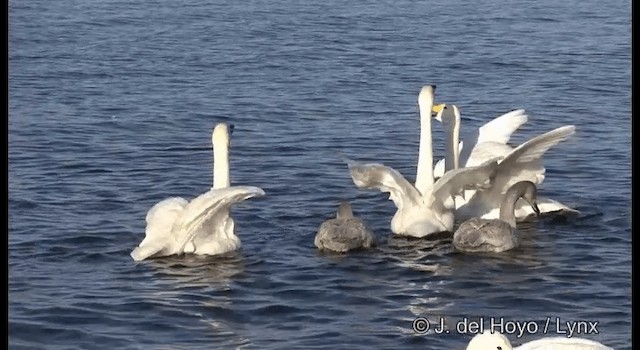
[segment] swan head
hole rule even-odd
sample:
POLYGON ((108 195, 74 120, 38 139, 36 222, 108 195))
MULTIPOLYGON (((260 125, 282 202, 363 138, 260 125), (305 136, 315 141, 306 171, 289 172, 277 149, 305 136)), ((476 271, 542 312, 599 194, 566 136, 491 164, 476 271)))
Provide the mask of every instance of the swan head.
POLYGON ((435 104, 435 97, 436 85, 427 85, 422 87, 418 97, 418 102, 419 106, 427 107, 425 106, 431 106, 431 115, 434 116, 441 112, 446 105, 444 104, 435 104))
POLYGON ((441 123, 452 121, 460 118, 460 114, 459 109, 456 105, 449 105, 442 103, 443 104, 434 105, 431 112, 435 113, 434 118, 441 123))
POLYGON ((338 209, 336 218, 339 219, 343 219, 352 218, 353 214, 352 209, 350 203, 346 201, 342 201, 340 204, 339 209, 338 209))
POLYGON ((513 350, 512 346, 507 338, 503 335, 499 333, 484 332, 476 335, 471 340, 465 350, 513 350))
POLYGON ((419 106, 423 106, 423 108, 428 106, 432 109, 432 113, 437 113, 437 111, 433 112, 433 107, 435 99, 435 95, 436 85, 427 85, 423 86, 419 94, 418 99, 418 104, 419 106))
POLYGON ((222 122, 217 124, 214 128, 212 135, 212 141, 213 145, 229 145, 230 140, 229 136, 233 133, 234 125, 222 122))
POLYGON ((439 104, 434 104, 432 107, 432 116, 434 116, 438 121, 442 122, 442 115, 443 111, 447 108, 447 105, 443 103, 439 104))
POLYGON ((513 185, 510 190, 515 192, 519 194, 519 197, 523 198, 532 208, 535 214, 538 216, 540 215, 540 210, 537 204, 537 187, 533 182, 529 181, 520 181, 513 185))
POLYGON ((529 181, 527 184, 523 197, 530 205, 537 216, 539 216, 541 212, 537 204, 537 190, 536 185, 529 181))

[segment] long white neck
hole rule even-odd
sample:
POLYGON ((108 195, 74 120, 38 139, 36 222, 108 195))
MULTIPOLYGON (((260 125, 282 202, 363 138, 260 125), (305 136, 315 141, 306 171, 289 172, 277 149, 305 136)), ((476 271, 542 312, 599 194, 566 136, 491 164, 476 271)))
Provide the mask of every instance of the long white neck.
POLYGON ((457 169, 460 167, 459 160, 459 146, 460 130, 461 118, 457 106, 452 106, 454 113, 451 136, 451 142, 453 157, 453 169, 457 169))
POLYGON ((422 89, 418 100, 421 126, 420 133, 420 137, 419 152, 415 187, 422 195, 426 195, 434 185, 433 170, 432 138, 431 121, 431 115, 433 104, 433 94, 431 87, 427 86, 422 89), (431 91, 424 91, 429 88, 431 91))
POLYGON ((459 128, 460 130, 459 119, 455 116, 447 117, 446 124, 446 135, 445 150, 446 154, 445 159, 445 172, 450 170, 459 168, 459 128))
POLYGON ((212 139, 213 149, 213 188, 218 189, 225 188, 230 186, 229 148, 229 143, 228 128, 225 126, 219 130, 218 125, 214 131, 212 139))

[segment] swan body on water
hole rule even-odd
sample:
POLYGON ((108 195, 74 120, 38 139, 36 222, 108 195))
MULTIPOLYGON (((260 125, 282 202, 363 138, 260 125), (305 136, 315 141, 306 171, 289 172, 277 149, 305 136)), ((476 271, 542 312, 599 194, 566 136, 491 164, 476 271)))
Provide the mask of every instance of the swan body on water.
POLYGON ((145 237, 139 245, 130 253, 135 262, 152 257, 157 257, 187 253, 193 253, 199 255, 215 255, 237 250, 241 245, 240 240, 235 234, 235 224, 230 215, 231 206, 252 197, 264 196, 265 192, 260 188, 252 186, 230 186, 228 151, 229 145, 229 126, 225 123, 219 123, 214 129, 212 136, 212 142, 214 150, 214 173, 213 185, 211 189, 190 201, 177 197, 172 197, 159 202, 150 209, 145 218, 146 222, 145 237))
POLYGON ((432 112, 438 112, 434 107, 435 86, 427 85, 422 88, 418 100, 421 124, 419 155, 415 185, 411 184, 396 170, 378 163, 363 164, 352 162, 348 164, 351 177, 357 187, 361 189, 376 189, 390 194, 389 199, 393 201, 397 209, 391 221, 391 229, 393 233, 415 237, 423 237, 439 232, 452 231, 454 224, 454 211, 455 207, 454 196, 466 189, 487 188, 490 184, 497 168, 497 161, 489 161, 477 167, 469 167, 451 170, 434 182, 431 125, 432 112))
POLYGON ((457 250, 469 252, 500 252, 512 249, 519 246, 519 237, 516 231, 516 222, 514 214, 516 201, 520 198, 524 200, 531 206, 535 213, 539 214, 539 210, 536 202, 537 192, 535 184, 529 181, 521 181, 511 186, 504 196, 500 209, 500 215, 499 219, 493 219, 471 218, 461 224, 455 232, 453 238, 453 245, 457 250))
POLYGON ((362 220, 354 216, 352 211, 351 206, 348 202, 342 202, 339 207, 336 218, 323 222, 319 228, 314 240, 316 247, 321 250, 328 250, 338 252, 346 252, 350 250, 365 248, 369 248, 375 245, 375 237, 372 231, 368 229, 362 220))
POLYGON ((570 337, 548 337, 528 342, 519 346, 513 347, 507 337, 502 334, 496 332, 492 333, 485 331, 485 332, 475 335, 467 345, 466 350, 613 350, 613 348, 604 345, 596 341, 582 338, 570 337))
MULTIPOLYGON (((494 153, 494 159, 498 159, 500 165, 497 170, 494 184, 487 190, 480 192, 466 191, 464 197, 456 197, 456 216, 462 219, 477 217, 488 219, 495 219, 499 217, 501 197, 511 185, 519 181, 531 181, 538 187, 544 179, 545 169, 542 164, 542 157, 550 148, 567 139, 575 133, 575 126, 570 125, 560 127, 531 139, 514 149, 506 145, 504 150, 511 149, 505 154, 494 153)), ((454 105, 448 105, 440 110, 437 117, 448 127, 447 158, 454 158, 445 164, 445 169, 449 166, 456 168, 459 162, 464 165, 458 158, 457 141, 460 119, 459 109, 454 105)), ((539 197, 537 201, 540 213, 547 213, 579 214, 578 211, 554 200, 544 197, 539 197)), ((515 206, 515 216, 517 220, 522 220, 536 214, 525 201, 521 200, 515 206)), ((511 122, 504 121, 494 125, 504 125, 505 131, 500 142, 507 143, 508 137, 522 119, 518 119, 518 114, 514 113, 515 120, 511 122)), ((496 119, 502 119, 510 113, 496 119)), ((501 137, 494 136, 495 141, 501 137)), ((497 131, 493 135, 500 135, 497 131)))

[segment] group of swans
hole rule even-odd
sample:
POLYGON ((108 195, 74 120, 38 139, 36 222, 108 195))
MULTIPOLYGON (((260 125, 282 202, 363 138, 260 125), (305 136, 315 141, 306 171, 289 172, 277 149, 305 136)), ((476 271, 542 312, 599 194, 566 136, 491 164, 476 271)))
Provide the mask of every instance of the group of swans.
MULTIPOLYGON (((421 237, 444 231, 453 231, 455 217, 468 219, 454 232, 453 245, 461 251, 488 251, 499 252, 517 247, 519 240, 515 233, 516 223, 532 214, 549 213, 563 211, 578 212, 560 203, 537 195, 537 187, 544 179, 545 170, 542 164, 542 157, 547 150, 574 134, 575 126, 564 126, 535 137, 515 148, 506 145, 512 133, 528 120, 523 110, 516 110, 503 115, 480 127, 476 133, 460 141, 460 114, 457 105, 434 104, 435 86, 422 87, 418 99, 421 131, 416 180, 414 185, 396 170, 382 164, 349 162, 347 166, 354 184, 361 189, 376 189, 387 193, 397 209, 391 221, 391 229, 394 234, 421 237), (446 128, 446 156, 433 167, 431 120, 433 114, 446 128)), ((148 258, 189 253, 200 255, 217 255, 236 250, 242 246, 229 211, 233 205, 246 199, 266 195, 262 188, 251 186, 230 186, 229 153, 231 126, 225 123, 218 123, 212 132, 213 158, 213 187, 190 201, 179 197, 168 198, 154 205, 146 214, 145 238, 130 254, 136 262, 148 258)), ((351 206, 346 200, 340 204, 336 217, 322 223, 315 237, 314 243, 318 249, 340 252, 376 246, 375 236, 362 220, 354 216, 351 206)), ((483 333, 475 336, 467 346, 467 350, 552 349, 587 349, 608 350, 612 348, 587 339, 554 337, 540 339, 514 348, 504 334, 483 333)))
POLYGON ((424 86, 420 92, 418 101, 421 120, 421 128, 419 154, 415 184, 411 184, 399 171, 378 163, 363 163, 350 162, 348 166, 352 180, 359 189, 375 189, 389 193, 389 199, 393 201, 397 210, 391 221, 391 231, 396 234, 417 237, 424 237, 430 234, 452 230, 454 225, 455 203, 454 196, 468 189, 480 189, 489 187, 498 166, 497 160, 489 160, 479 165, 455 169, 446 172, 436 181, 433 175, 433 162, 431 124, 432 111, 434 111, 434 86, 424 86))
POLYGON ((517 239, 513 237, 516 222, 541 213, 577 213, 577 211, 550 199, 536 196, 536 188, 544 179, 545 169, 542 164, 542 157, 547 150, 575 133, 575 126, 571 125, 561 127, 535 137, 515 148, 510 147, 507 143, 512 135, 528 119, 523 110, 516 110, 503 115, 480 127, 476 133, 460 142, 460 113, 457 105, 435 104, 435 86, 427 85, 422 88, 418 97, 420 120, 420 139, 416 181, 413 185, 396 170, 378 163, 352 163, 348 165, 353 182, 359 189, 376 189, 382 192, 388 192, 397 209, 391 221, 391 231, 395 234, 421 238, 440 232, 453 232, 455 219, 473 219, 454 233, 454 245, 460 250, 477 250, 501 251, 517 246, 517 239), (446 147, 446 157, 433 168, 432 134, 431 121, 432 115, 447 128, 446 147))
MULTIPOLYGON (((545 178, 541 157, 548 149, 575 133, 575 126, 565 126, 535 137, 515 148, 506 145, 512 133, 528 120, 523 110, 516 110, 499 117, 479 128, 478 132, 460 141, 460 114, 457 105, 435 104, 435 86, 427 85, 422 88, 418 97, 420 120, 420 141, 415 184, 411 183, 398 171, 383 164, 348 162, 348 170, 355 185, 361 189, 376 189, 387 193, 397 209, 391 221, 391 231, 395 234, 420 238, 441 232, 453 232, 455 219, 473 219, 454 233, 454 245, 460 249, 502 251, 517 245, 517 239, 512 237, 516 222, 534 214, 562 211, 575 211, 553 200, 535 196, 536 188, 545 178), (446 157, 433 167, 433 160, 431 120, 434 115, 447 128, 446 157), (503 242, 497 247, 490 242, 503 242)), ((266 195, 261 188, 250 186, 231 186, 229 165, 230 125, 221 122, 212 131, 213 159, 213 188, 190 201, 179 197, 171 197, 156 204, 147 212, 145 237, 130 255, 137 261, 155 257, 187 253, 202 255, 216 255, 236 250, 241 246, 230 211, 232 205, 246 199, 266 195)), ((359 218, 354 217, 349 203, 341 204, 337 217, 322 224, 315 238, 315 244, 320 249, 343 251, 373 246, 376 242, 373 234, 359 218)))

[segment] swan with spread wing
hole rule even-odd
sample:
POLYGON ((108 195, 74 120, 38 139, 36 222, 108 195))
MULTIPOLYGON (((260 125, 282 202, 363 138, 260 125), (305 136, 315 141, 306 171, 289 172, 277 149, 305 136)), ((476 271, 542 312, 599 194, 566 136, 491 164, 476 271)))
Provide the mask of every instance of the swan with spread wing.
POLYGON ((457 106, 453 105, 440 104, 434 107, 438 113, 435 118, 446 128, 445 143, 449 147, 445 148, 446 154, 445 158, 438 161, 434 168, 434 177, 439 179, 446 171, 460 167, 475 166, 495 158, 502 158, 514 150, 507 143, 515 131, 522 125, 528 121, 528 117, 523 109, 514 110, 497 117, 478 128, 476 132, 468 134, 460 141, 461 116, 457 106), (459 157, 454 157, 454 152, 459 157))
POLYGON ((366 164, 351 162, 348 165, 351 177, 357 187, 361 189, 376 189, 390 194, 389 199, 393 201, 397 210, 391 221, 391 231, 396 234, 417 237, 424 237, 435 233, 453 230, 455 205, 453 197, 467 189, 485 188, 490 185, 498 164, 494 159, 478 166, 455 169, 447 172, 435 182, 433 175, 433 159, 431 125, 432 112, 438 112, 434 105, 435 86, 427 85, 422 88, 419 95, 418 101, 421 124, 419 154, 415 185, 411 184, 404 176, 394 169, 378 163, 370 163, 366 164))
MULTIPOLYGON (((514 149, 510 147, 506 143, 518 124, 517 114, 513 112, 510 123, 505 117, 510 113, 500 117, 480 128, 478 139, 482 139, 483 128, 503 118, 503 122, 494 124, 495 128, 488 134, 493 135, 494 143, 502 142, 503 146, 502 150, 498 151, 499 147, 491 146, 487 147, 480 143, 463 141, 462 145, 472 146, 470 153, 460 152, 458 148, 458 143, 460 123, 460 112, 456 105, 444 105, 438 112, 436 119, 442 122, 447 130, 445 170, 474 165, 478 162, 488 159, 498 159, 500 165, 496 173, 494 182, 488 189, 478 192, 473 190, 465 191, 464 196, 456 196, 456 215, 462 219, 467 219, 473 217, 480 217, 486 219, 495 219, 499 217, 501 198, 511 185, 519 181, 529 181, 538 186, 542 183, 545 177, 545 169, 542 163, 542 157, 550 148, 567 139, 575 133, 575 126, 571 125, 560 127, 531 139, 514 149), (503 133, 499 133, 502 124, 503 133)), ((538 197, 537 201, 540 213, 557 213, 578 214, 576 210, 554 200, 544 197, 538 197)), ((521 220, 536 214, 530 205, 521 199, 516 203, 515 212, 516 219, 521 220)))
POLYGON ((152 257, 157 257, 189 253, 200 255, 217 255, 238 249, 241 245, 239 238, 235 234, 235 224, 230 215, 231 206, 251 197, 264 196, 265 192, 261 188, 252 186, 230 186, 230 177, 228 151, 229 147, 229 125, 225 123, 220 123, 213 129, 212 140, 214 151, 213 188, 190 201, 184 199, 180 197, 172 197, 159 202, 150 209, 146 216, 146 224, 145 237, 139 245, 130 254, 135 261, 140 261, 152 257))

